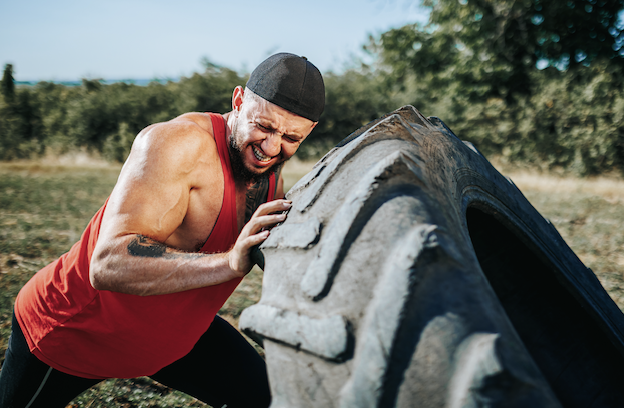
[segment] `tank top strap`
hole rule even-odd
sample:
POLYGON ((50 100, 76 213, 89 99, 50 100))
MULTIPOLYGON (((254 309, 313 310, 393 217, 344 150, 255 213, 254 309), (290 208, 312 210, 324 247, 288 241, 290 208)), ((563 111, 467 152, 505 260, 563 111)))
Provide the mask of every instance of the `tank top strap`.
POLYGON ((269 186, 268 193, 267 202, 272 201, 275 199, 276 187, 277 189, 275 173, 272 173, 269 178, 269 186))
POLYGON ((231 167, 226 137, 227 134, 225 121, 222 115, 213 113, 209 113, 212 122, 213 132, 217 148, 221 163, 224 180, 224 194, 220 212, 215 225, 201 251, 210 253, 223 252, 228 251, 238 235, 237 215, 236 206, 235 185, 231 167))

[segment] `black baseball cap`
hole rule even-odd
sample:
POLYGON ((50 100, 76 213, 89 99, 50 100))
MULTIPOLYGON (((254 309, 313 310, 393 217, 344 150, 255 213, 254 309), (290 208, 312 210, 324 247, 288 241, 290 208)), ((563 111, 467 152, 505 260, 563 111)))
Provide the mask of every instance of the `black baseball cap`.
POLYGON ((279 53, 269 57, 259 65, 251 74, 246 86, 250 90, 261 97, 291 112, 317 123, 325 106, 325 92, 323 79, 320 72, 307 58, 288 53, 279 53))

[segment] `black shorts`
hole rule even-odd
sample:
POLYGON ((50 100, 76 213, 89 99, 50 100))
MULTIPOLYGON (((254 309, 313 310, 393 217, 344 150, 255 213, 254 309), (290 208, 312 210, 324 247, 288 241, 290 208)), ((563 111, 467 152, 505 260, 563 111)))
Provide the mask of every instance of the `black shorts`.
MULTIPOLYGON (((240 407, 268 407, 270 403, 270 395, 265 362, 239 332, 223 319, 216 315, 214 321, 189 354, 154 374, 151 378, 167 386, 188 394, 216 408, 225 406, 229 408, 240 407)), ((63 373, 50 367, 36 358, 30 351, 19 325, 13 315, 12 332, 0 376, 0 408, 32 408, 41 407, 52 408, 56 407, 63 408, 77 396, 102 380, 82 378, 63 373)))

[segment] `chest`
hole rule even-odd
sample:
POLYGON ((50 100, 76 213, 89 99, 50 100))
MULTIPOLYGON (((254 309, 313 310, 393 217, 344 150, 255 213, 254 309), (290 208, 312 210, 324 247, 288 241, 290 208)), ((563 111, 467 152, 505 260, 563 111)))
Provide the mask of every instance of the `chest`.
POLYGON ((188 208, 182 223, 166 242, 166 244, 187 251, 199 251, 215 228, 217 222, 224 223, 226 228, 235 223, 237 227, 237 236, 256 210, 261 204, 267 201, 269 189, 269 180, 264 180, 250 186, 225 188, 223 180, 212 184, 196 187, 190 190, 188 208))
POLYGON ((199 251, 214 228, 220 215, 223 198, 223 186, 212 186, 209 188, 194 188, 189 191, 188 208, 181 223, 178 227, 164 243, 168 245, 181 250, 194 252, 199 251))
POLYGON ((269 196, 269 192, 271 185, 270 178, 264 178, 254 184, 241 188, 237 188, 236 196, 237 216, 237 224, 238 222, 239 232, 243 227, 251 218, 260 205, 266 202, 269 196))

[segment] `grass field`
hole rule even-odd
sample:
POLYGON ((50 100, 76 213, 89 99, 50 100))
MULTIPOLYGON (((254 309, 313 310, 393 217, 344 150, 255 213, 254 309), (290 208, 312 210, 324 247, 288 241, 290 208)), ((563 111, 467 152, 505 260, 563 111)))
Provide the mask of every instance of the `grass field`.
MULTIPOLYGON (((115 183, 120 167, 97 162, 67 164, 56 162, 25 162, 21 163, 0 163, 0 365, 3 361, 9 335, 13 301, 19 290, 35 272, 67 250, 77 240, 91 217, 103 203, 115 183)), ((606 179, 583 180, 541 175, 525 172, 506 172, 538 210, 554 224, 567 242, 586 265, 592 269, 620 308, 624 310, 624 228, 624 180, 606 179)), ((131 380, 112 380, 104 382, 85 393, 72 403, 71 407, 203 407, 207 406, 183 394, 171 390, 145 378, 131 380)), ((262 271, 254 269, 224 306, 220 314, 236 326, 240 312, 260 299, 262 271)), ((291 162, 284 170, 286 188, 290 187, 311 168, 311 163, 291 162)))

